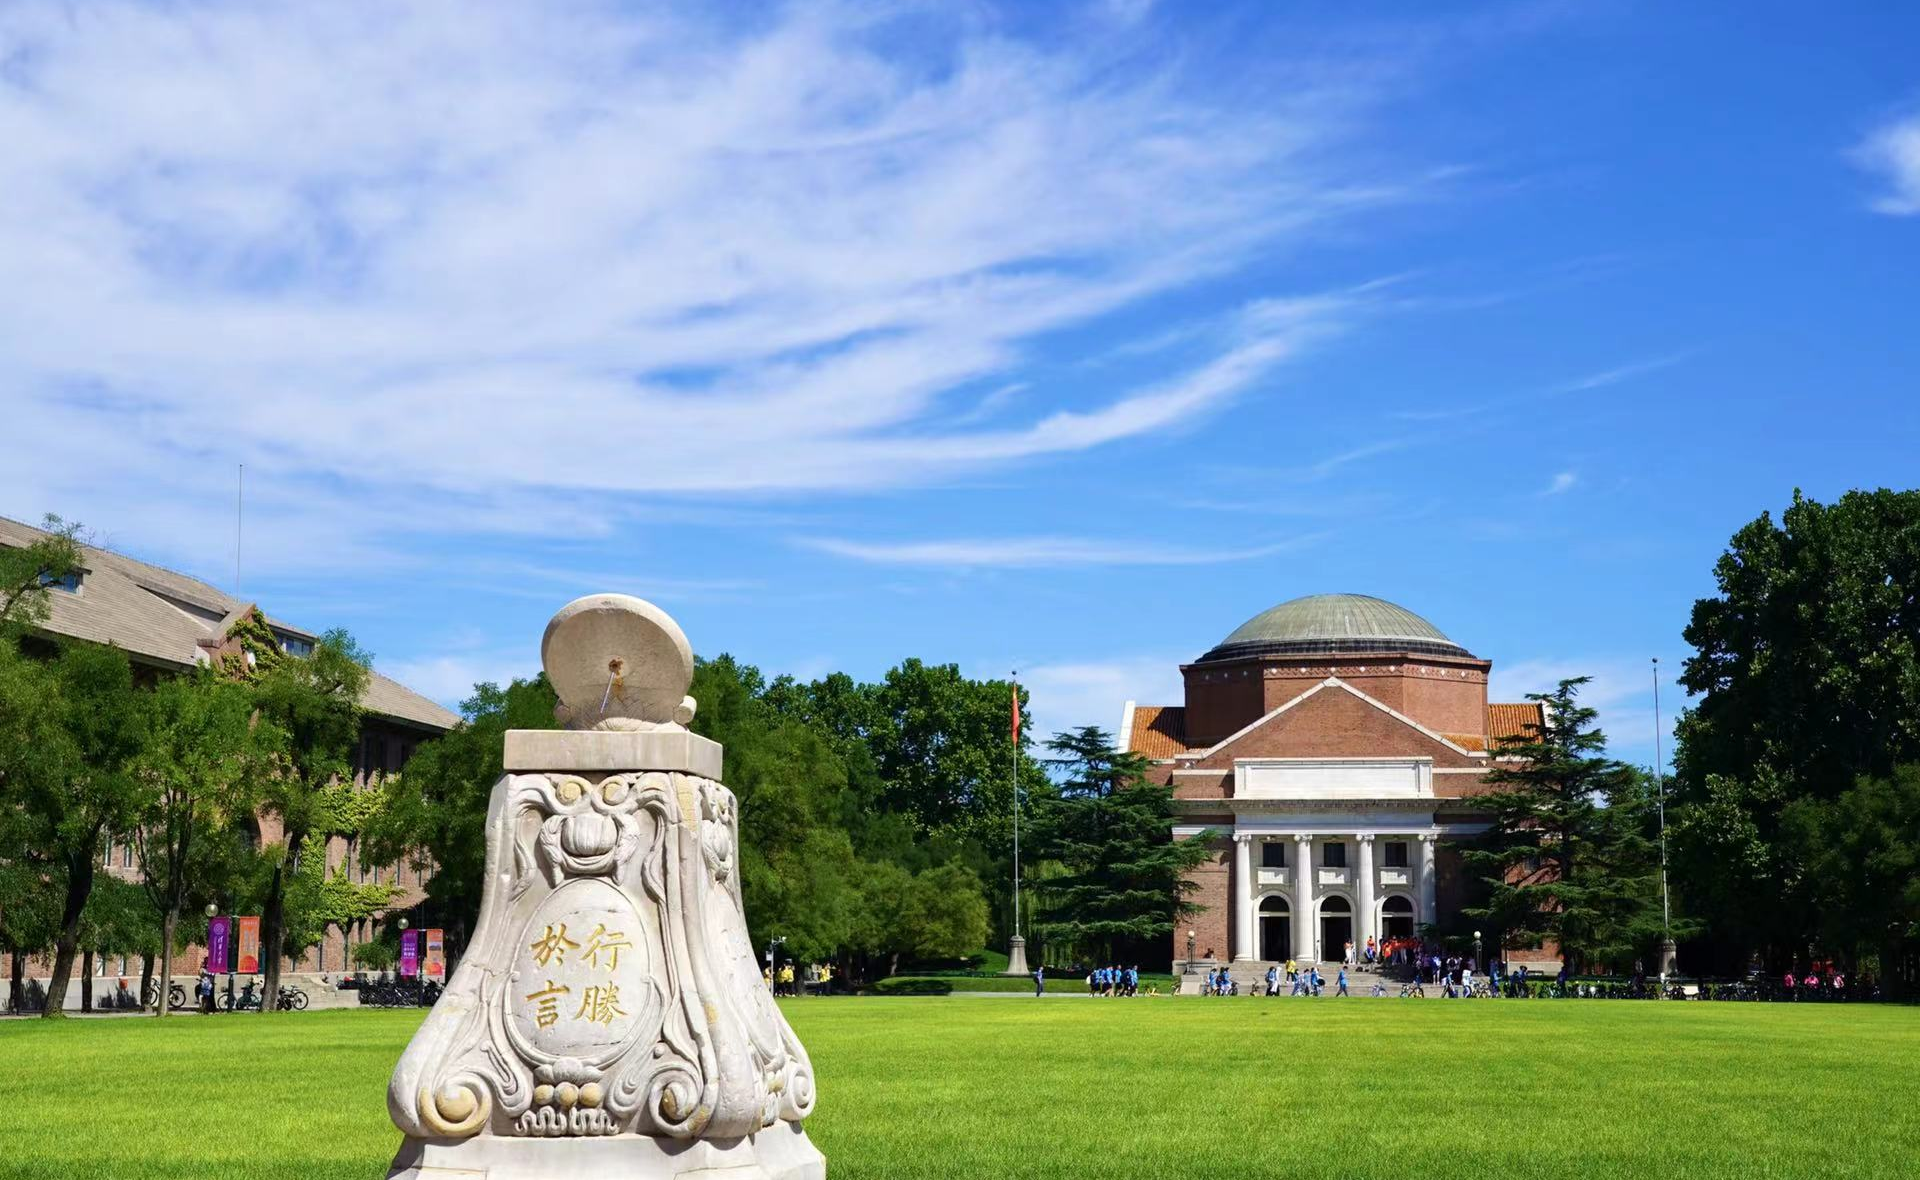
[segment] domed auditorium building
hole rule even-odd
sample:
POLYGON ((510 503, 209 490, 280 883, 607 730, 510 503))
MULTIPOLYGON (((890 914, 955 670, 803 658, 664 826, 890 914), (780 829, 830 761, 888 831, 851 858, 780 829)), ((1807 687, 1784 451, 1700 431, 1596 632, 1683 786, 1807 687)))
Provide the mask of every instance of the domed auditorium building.
POLYGON ((1473 655, 1419 615, 1390 602, 1362 595, 1325 594, 1286 601, 1253 617, 1183 670, 1184 705, 1125 705, 1119 745, 1150 759, 1159 781, 1172 783, 1177 808, 1176 839, 1215 833, 1215 856, 1191 874, 1201 912, 1175 930, 1172 957, 1230 957, 1236 962, 1339 961, 1346 943, 1413 935, 1419 924, 1449 920, 1464 901, 1462 866, 1446 842, 1487 828, 1488 816, 1473 805, 1503 746, 1542 721, 1540 705, 1488 703, 1489 661, 1473 655))

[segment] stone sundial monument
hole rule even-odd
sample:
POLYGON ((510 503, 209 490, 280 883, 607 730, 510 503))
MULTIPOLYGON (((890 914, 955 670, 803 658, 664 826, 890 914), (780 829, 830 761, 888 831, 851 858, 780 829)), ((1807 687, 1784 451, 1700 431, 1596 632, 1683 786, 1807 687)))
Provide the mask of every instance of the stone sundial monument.
POLYGON ((577 599, 554 616, 543 639, 542 662, 559 697, 562 731, 510 730, 487 818, 486 882, 476 932, 448 987, 406 1050, 387 1089, 390 1115, 405 1137, 388 1176, 424 1180, 554 1180, 561 1177, 726 1177, 730 1180, 821 1180, 826 1165, 801 1128, 816 1103, 811 1062, 764 987, 742 915, 735 797, 721 782, 722 747, 690 731, 692 654, 683 632, 667 614, 638 598, 604 593, 577 599))

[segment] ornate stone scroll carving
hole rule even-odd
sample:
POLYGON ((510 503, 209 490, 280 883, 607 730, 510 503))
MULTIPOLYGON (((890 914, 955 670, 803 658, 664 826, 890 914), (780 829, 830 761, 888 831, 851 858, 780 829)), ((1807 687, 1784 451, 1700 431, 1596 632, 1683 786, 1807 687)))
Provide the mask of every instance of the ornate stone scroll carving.
POLYGON ((684 729, 693 714, 690 648, 673 619, 638 598, 598 594, 567 605, 549 625, 542 654, 567 731, 511 731, 487 818, 486 877, 478 926, 454 976, 396 1067, 387 1095, 391 1118, 406 1137, 388 1176, 534 1180, 594 1173, 666 1178, 722 1168, 743 1180, 819 1180, 826 1170, 800 1125, 815 1106, 814 1080, 807 1054, 764 987, 744 922, 738 876, 738 825, 734 796, 719 780, 721 747, 684 729))

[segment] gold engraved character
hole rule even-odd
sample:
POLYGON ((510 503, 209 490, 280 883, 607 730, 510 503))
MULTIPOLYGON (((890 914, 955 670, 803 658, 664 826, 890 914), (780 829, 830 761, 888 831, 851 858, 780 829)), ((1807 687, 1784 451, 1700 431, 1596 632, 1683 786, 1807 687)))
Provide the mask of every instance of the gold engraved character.
POLYGON ((549 978, 544 989, 527 995, 526 999, 537 1003, 535 1018, 537 1026, 544 1029, 558 1022, 559 1016, 558 1002, 560 997, 569 993, 571 989, 563 985, 558 985, 549 978))
POLYGON ((564 964, 567 950, 578 949, 580 944, 567 938, 567 927, 563 922, 557 928, 549 923, 542 936, 529 946, 536 963, 544 968, 551 962, 564 964))
POLYGON ((586 987, 580 1007, 574 1017, 609 1026, 614 1018, 628 1015, 619 1005, 619 990, 617 985, 596 985, 586 987))
POLYGON ((603 924, 598 924, 587 941, 581 956, 590 966, 601 967, 600 956, 603 952, 609 957, 606 966, 609 971, 617 969, 620 951, 632 948, 632 944, 622 932, 607 930, 603 924))

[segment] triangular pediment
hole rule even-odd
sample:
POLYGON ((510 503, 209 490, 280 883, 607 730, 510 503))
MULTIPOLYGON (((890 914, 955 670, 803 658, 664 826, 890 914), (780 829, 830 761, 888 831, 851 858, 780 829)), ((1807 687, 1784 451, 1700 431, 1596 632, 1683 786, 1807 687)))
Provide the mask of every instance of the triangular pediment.
POLYGON ((1431 757, 1444 765, 1483 766, 1486 756, 1470 751, 1337 677, 1329 677, 1209 748, 1179 758, 1182 764, 1230 766, 1235 759, 1246 757, 1431 757))

